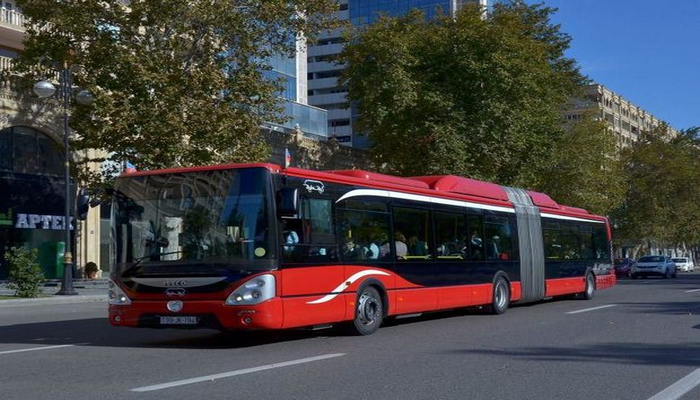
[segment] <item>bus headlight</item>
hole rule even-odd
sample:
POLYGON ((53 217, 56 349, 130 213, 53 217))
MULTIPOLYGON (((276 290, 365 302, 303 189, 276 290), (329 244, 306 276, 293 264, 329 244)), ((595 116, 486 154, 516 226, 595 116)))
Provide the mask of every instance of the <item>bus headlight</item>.
POLYGON ((270 299, 275 296, 275 279, 273 275, 269 274, 264 274, 253 278, 246 282, 228 296, 225 302, 226 305, 254 305, 270 299))
POLYGON ((109 289, 108 294, 108 304, 113 305, 127 305, 131 304, 131 301, 124 291, 115 283, 109 279, 108 284, 109 289))

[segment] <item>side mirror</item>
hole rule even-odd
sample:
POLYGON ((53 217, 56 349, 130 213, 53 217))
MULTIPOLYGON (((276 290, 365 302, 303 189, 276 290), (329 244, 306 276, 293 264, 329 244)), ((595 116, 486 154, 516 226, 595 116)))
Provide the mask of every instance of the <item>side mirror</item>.
POLYGON ((277 192, 277 209, 278 217, 297 218, 299 213, 299 194, 298 189, 286 187, 281 189, 277 192))

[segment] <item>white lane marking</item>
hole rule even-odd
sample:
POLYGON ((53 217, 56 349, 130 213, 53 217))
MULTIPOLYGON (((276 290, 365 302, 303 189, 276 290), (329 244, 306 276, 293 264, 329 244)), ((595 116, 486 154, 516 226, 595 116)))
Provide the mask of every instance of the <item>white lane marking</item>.
POLYGON ((688 290, 684 292, 686 293, 690 293, 700 291, 700 289, 695 289, 693 290, 688 290))
POLYGON ((353 284, 357 280, 365 276, 372 275, 383 275, 388 276, 391 274, 378 270, 365 270, 357 273, 353 275, 333 289, 331 294, 325 296, 316 300, 307 302, 307 304, 318 304, 330 301, 342 293, 342 291, 353 284))
POLYGON ((677 400, 700 384, 700 368, 699 368, 657 394, 648 400, 677 400))
POLYGON ((0 352, 0 355, 16 353, 43 350, 55 349, 60 348, 71 347, 75 346, 89 344, 87 343, 81 343, 77 344, 60 345, 50 346, 46 346, 29 348, 13 350, 0 352))
POLYGON ((142 387, 131 389, 131 391, 138 392, 143 392, 159 390, 185 385, 225 378, 273 369, 317 361, 344 356, 346 353, 335 353, 307 358, 272 364, 256 367, 233 371, 205 376, 170 382, 168 383, 142 387))
POLYGON ((574 311, 566 312, 566 314, 574 314, 586 312, 591 311, 613 307, 618 306, 615 304, 609 304, 611 305, 607 305, 590 308, 578 310, 574 311))

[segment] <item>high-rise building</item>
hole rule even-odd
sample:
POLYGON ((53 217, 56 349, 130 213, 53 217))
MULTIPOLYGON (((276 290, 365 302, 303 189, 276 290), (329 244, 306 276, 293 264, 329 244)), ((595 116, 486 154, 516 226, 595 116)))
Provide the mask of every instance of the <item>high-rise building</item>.
MULTIPOLYGON (((344 67, 334 63, 330 60, 342 51, 344 46, 343 39, 343 29, 337 29, 322 34, 314 44, 308 47, 308 96, 309 104, 328 110, 328 134, 344 144, 359 147, 366 147, 368 143, 367 138, 358 133, 353 131, 353 124, 357 117, 347 99, 347 88, 338 85, 337 79, 344 67)), ((340 0, 340 7, 336 17, 343 21, 347 21, 354 26, 359 26, 370 23, 382 14, 392 16, 400 16, 415 8, 422 10, 428 19, 441 13, 451 15, 467 4, 479 4, 486 10, 488 0, 397 0, 387 1, 365 0, 340 0)))

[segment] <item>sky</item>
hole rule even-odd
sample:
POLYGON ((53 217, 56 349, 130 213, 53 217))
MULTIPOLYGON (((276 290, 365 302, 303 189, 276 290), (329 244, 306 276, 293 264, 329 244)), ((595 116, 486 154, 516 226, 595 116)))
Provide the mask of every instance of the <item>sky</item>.
POLYGON ((700 125, 700 0, 527 0, 530 4, 543 2, 547 6, 559 9, 552 18, 553 22, 561 25, 561 30, 573 37, 571 46, 566 55, 577 60, 582 72, 595 82, 603 85, 660 119, 669 123, 675 129, 685 129, 700 125))

